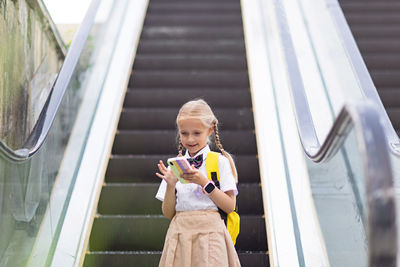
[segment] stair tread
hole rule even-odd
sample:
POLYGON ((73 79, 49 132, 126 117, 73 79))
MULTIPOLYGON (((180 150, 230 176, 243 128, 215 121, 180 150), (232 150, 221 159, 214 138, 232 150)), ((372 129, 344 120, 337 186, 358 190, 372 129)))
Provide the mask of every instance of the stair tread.
MULTIPOLYGON (((117 132, 112 151, 113 154, 149 154, 172 153, 177 152, 176 138, 177 134, 176 130, 157 130, 153 131, 149 130, 145 131, 131 130, 125 130, 117 132)), ((220 133, 221 141, 225 149, 235 154, 257 154, 256 144, 255 133, 251 130, 228 130, 220 133), (237 140, 246 140, 246 142, 237 142, 237 140)))
MULTIPOLYGON (((123 109, 118 128, 119 130, 128 129, 176 129, 175 121, 179 108, 159 108, 155 109, 143 108, 126 108, 128 109, 123 109)), ((221 131, 232 129, 254 129, 254 123, 252 110, 248 108, 215 108, 214 112, 219 121, 219 127, 221 131)))
MULTIPOLYGON (((94 221, 92 231, 95 234, 91 236, 89 243, 90 249, 93 251, 115 250, 119 251, 124 250, 162 250, 164 239, 159 237, 165 237, 166 232, 170 221, 162 216, 154 215, 99 215, 94 221)), ((236 247, 239 250, 267 250, 267 245, 264 218, 260 215, 241 215, 241 235, 238 236, 236 247)))
MULTIPOLYGON (((111 215, 135 215, 139 214, 143 215, 162 214, 160 202, 155 196, 158 190, 161 180, 157 183, 108 183, 103 186, 98 206, 98 216, 111 215), (132 203, 140 203, 140 205, 132 205, 132 203)), ((261 188, 259 183, 238 183, 239 196, 237 198, 240 215, 260 215, 264 214, 261 193, 261 188)))
POLYGON ((197 54, 212 53, 221 55, 222 54, 231 54, 244 53, 244 45, 241 40, 227 39, 222 39, 218 39, 210 40, 170 40, 154 40, 150 39, 146 40, 141 40, 139 44, 137 53, 138 55, 145 54, 173 54, 171 53, 180 54, 197 54))
POLYGON ((210 89, 198 88, 150 88, 136 88, 134 89, 128 89, 125 97, 124 108, 147 108, 151 107, 158 108, 173 108, 181 105, 186 102, 197 98, 201 98, 203 99, 212 106, 217 106, 220 108, 251 108, 251 94, 249 88, 214 88, 210 89))

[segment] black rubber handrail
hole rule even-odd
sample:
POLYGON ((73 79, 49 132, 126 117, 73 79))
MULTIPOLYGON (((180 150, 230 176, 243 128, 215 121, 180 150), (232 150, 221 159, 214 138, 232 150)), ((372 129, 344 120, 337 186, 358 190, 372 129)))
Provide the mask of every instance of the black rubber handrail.
POLYGON ((92 0, 87 12, 69 48, 62 66, 48 98, 43 108, 36 124, 29 136, 25 144, 21 148, 14 150, 9 147, 0 139, 0 155, 12 162, 23 162, 35 155, 43 144, 53 123, 58 110, 70 81, 89 34, 95 19, 101 0, 92 0))
POLYGON ((308 103, 293 44, 289 30, 286 15, 280 0, 273 0, 288 73, 292 98, 294 103, 296 120, 302 146, 308 158, 315 162, 322 162, 327 161, 338 152, 351 129, 354 128, 359 152, 362 161, 365 180, 367 203, 366 202, 367 213, 366 220, 367 224, 366 231, 368 242, 368 267, 395 267, 397 260, 397 231, 395 201, 395 193, 393 185, 393 177, 387 136, 381 121, 381 115, 374 102, 368 100, 363 102, 345 104, 341 111, 335 120, 327 136, 321 146, 316 133, 308 103))

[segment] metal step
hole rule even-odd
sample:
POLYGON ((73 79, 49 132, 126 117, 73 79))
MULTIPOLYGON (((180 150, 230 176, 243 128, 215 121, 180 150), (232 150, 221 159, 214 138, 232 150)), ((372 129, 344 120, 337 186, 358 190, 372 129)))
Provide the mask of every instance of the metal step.
MULTIPOLYGON (((172 154, 170 155, 125 155, 127 156, 116 155, 110 158, 109 164, 106 173, 106 182, 123 182, 156 183, 160 183, 159 178, 155 174, 159 160, 163 160, 165 163, 168 158, 177 156, 172 154)), ((259 169, 257 155, 234 155, 234 158, 238 172, 240 183, 259 183, 259 169)))
MULTIPOLYGON (((153 130, 169 129, 173 130, 176 129, 175 121, 179 108, 160 108, 156 109, 146 108, 129 108, 122 111, 118 128, 121 130, 133 130, 140 129, 144 130, 155 129, 153 130)), ((252 110, 247 108, 223 108, 225 109, 216 108, 213 110, 220 123, 220 129, 225 130, 231 130, 235 129, 239 130, 248 129, 254 129, 254 124, 252 110)))
POLYGON ((211 27, 178 26, 149 26, 143 29, 141 37, 143 40, 150 39, 166 40, 170 39, 177 40, 201 40, 230 39, 235 40, 244 38, 243 31, 241 26, 231 26, 217 27, 209 28, 211 27))
POLYGON ((400 54, 394 53, 385 53, 377 54, 367 53, 364 55, 364 59, 367 65, 370 70, 384 70, 388 69, 395 70, 400 70, 400 54))
POLYGON ((245 55, 210 55, 206 54, 192 55, 143 55, 140 54, 136 56, 133 69, 142 71, 149 70, 155 71, 190 70, 194 71, 199 70, 212 70, 223 71, 236 70, 242 71, 247 69, 246 60, 245 55))
POLYGON ((145 20, 144 25, 147 26, 178 26, 182 25, 191 26, 242 26, 242 20, 237 15, 227 14, 228 15, 220 14, 208 14, 204 15, 192 14, 188 15, 188 14, 183 13, 176 15, 166 14, 148 15, 145 20))
POLYGON ((161 88, 180 88, 184 87, 187 88, 210 87, 214 88, 219 87, 223 87, 240 88, 249 87, 248 77, 246 71, 143 71, 135 70, 130 78, 129 87, 152 88, 160 87, 161 88))
POLYGON ((385 14, 385 16, 382 16, 382 14, 371 13, 366 15, 364 11, 359 13, 355 13, 348 17, 347 20, 351 25, 379 25, 386 26, 390 25, 394 23, 400 23, 400 17, 396 14, 385 14))
POLYGON ((251 96, 249 88, 214 88, 210 89, 198 88, 194 89, 188 88, 173 89, 165 88, 156 89, 150 88, 135 88, 127 91, 125 98, 124 107, 127 108, 147 108, 151 107, 158 108, 170 108, 177 107, 190 100, 198 98, 202 98, 211 106, 217 106, 220 108, 251 108, 251 96))
POLYGON ((148 54, 153 55, 161 54, 164 55, 180 54, 178 55, 188 54, 192 55, 209 53, 208 54, 224 55, 239 54, 237 53, 244 54, 244 45, 243 40, 233 39, 225 39, 203 40, 148 40, 141 40, 138 46, 138 55, 148 54))
POLYGON ((150 15, 157 13, 166 14, 164 13, 173 14, 180 13, 189 14, 193 13, 198 14, 235 14, 239 17, 241 13, 240 4, 239 2, 218 2, 220 1, 202 3, 201 0, 197 2, 191 2, 187 3, 183 2, 176 2, 173 4, 169 3, 165 3, 155 2, 150 5, 147 12, 150 15))
MULTIPOLYGON (((98 206, 98 213, 102 215, 152 215, 162 215, 160 201, 155 198, 156 193, 159 187, 159 183, 108 183, 103 186, 98 206)), ((261 193, 261 186, 257 183, 240 183, 238 189, 240 193, 237 198, 238 207, 240 215, 260 215, 264 214, 261 193)))
POLYGON ((378 25, 365 25, 361 26, 352 26, 351 28, 352 32, 356 39, 359 38, 385 38, 395 36, 400 36, 400 29, 397 25, 393 25, 382 27, 378 25))
MULTIPOLYGON (((170 221, 161 215, 113 215, 101 216, 95 218, 92 229, 92 234, 89 241, 89 251, 161 251, 163 247, 166 232, 170 221)), ((266 251, 265 228, 264 218, 258 215, 241 215, 241 233, 238 237, 235 248, 239 251, 266 251)))
POLYGON ((381 38, 374 40, 369 39, 365 39, 357 40, 357 45, 358 43, 359 48, 363 55, 367 55, 369 53, 378 53, 382 54, 387 53, 398 53, 398 52, 400 45, 400 36, 396 37, 397 36, 393 36, 388 38, 381 38))
MULTIPOLYGON (((88 252, 85 259, 83 267, 111 267, 109 266, 118 267, 136 266, 145 267, 153 267, 158 266, 159 261, 161 257, 161 251, 97 251, 93 252, 88 252)), ((258 252, 248 251, 239 251, 238 254, 242 267, 251 266, 269 266, 269 259, 267 254, 263 251, 258 252)))
MULTIPOLYGON (((114 154, 122 155, 137 154, 172 154, 177 153, 177 141, 176 143, 177 130, 125 130, 123 131, 119 131, 116 135, 112 152, 114 154)), ((257 152, 255 135, 252 130, 243 130, 239 131, 222 131, 220 135, 223 146, 229 151, 234 154, 256 154, 257 152)))
POLYGON ((340 4, 342 8, 346 13, 349 12, 353 11, 358 12, 368 12, 368 11, 376 13, 379 12, 393 11, 399 12, 400 10, 400 5, 399 1, 378 1, 360 2, 340 1, 340 4))
POLYGON ((400 108, 398 105, 397 107, 389 108, 386 109, 386 110, 393 125, 397 132, 398 131, 400 130, 400 108))
POLYGON ((395 108, 399 106, 400 96, 400 88, 389 88, 385 89, 379 90, 379 94, 382 101, 385 107, 390 108, 395 108))
POLYGON ((397 86, 395 85, 400 85, 400 70, 395 70, 388 69, 384 70, 371 70, 370 73, 375 84, 378 89, 389 88, 394 88, 397 86))

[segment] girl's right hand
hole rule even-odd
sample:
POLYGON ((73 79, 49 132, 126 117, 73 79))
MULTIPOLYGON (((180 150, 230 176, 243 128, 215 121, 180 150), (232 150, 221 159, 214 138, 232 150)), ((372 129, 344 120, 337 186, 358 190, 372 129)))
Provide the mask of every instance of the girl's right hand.
POLYGON ((175 187, 176 183, 177 183, 178 179, 170 168, 169 169, 164 165, 163 161, 160 160, 158 164, 158 168, 161 173, 156 173, 157 176, 162 179, 166 181, 167 183, 168 184, 175 187))

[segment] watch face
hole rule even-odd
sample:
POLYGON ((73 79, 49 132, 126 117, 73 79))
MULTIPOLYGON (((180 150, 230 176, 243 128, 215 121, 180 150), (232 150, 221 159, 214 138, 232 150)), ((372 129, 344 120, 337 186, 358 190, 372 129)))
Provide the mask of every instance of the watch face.
POLYGON ((204 189, 209 195, 214 189, 215 187, 215 185, 211 183, 208 183, 204 189))

